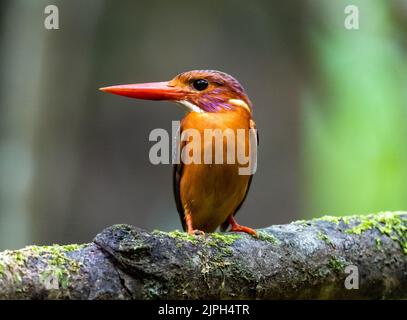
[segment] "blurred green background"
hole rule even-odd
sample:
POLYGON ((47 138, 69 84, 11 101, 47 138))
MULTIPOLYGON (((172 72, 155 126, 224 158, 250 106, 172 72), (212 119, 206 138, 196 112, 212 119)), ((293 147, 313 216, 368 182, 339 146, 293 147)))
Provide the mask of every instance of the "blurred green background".
POLYGON ((238 214, 239 222, 256 228, 325 214, 342 215, 387 210, 407 210, 407 45, 407 0, 374 0, 334 1, 315 0, 301 1, 191 1, 35 0, 10 0, 0 2, 0 249, 12 249, 31 244, 86 242, 105 227, 117 223, 126 223, 148 229, 172 230, 181 228, 172 195, 172 170, 170 166, 149 164, 148 151, 153 143, 147 140, 153 128, 171 128, 171 121, 182 118, 183 112, 171 103, 138 101, 100 93, 97 88, 113 84, 168 80, 180 72, 195 69, 218 69, 234 75, 245 87, 254 104, 255 116, 260 136, 258 167, 247 201, 238 214), (58 5, 60 30, 44 29, 44 9, 48 4, 58 5), (344 26, 345 8, 349 3, 359 7, 359 30, 347 30, 344 26))

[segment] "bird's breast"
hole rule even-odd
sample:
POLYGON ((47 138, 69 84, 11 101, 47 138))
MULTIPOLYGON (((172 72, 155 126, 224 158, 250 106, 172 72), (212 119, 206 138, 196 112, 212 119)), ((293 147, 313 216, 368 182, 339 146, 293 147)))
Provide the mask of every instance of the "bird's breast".
POLYGON ((197 133, 182 143, 181 156, 181 162, 186 150, 192 158, 195 151, 200 153, 201 163, 196 163, 188 161, 184 162, 180 184, 180 193, 182 205, 192 213, 194 228, 209 232, 213 231, 233 213, 244 198, 247 189, 250 176, 238 174, 240 165, 237 152, 248 152, 250 116, 247 112, 199 113, 192 112, 183 119, 181 125, 181 136, 190 129, 197 133), (222 158, 218 153, 222 152, 222 158), (227 157, 234 154, 234 160, 232 156, 227 157))

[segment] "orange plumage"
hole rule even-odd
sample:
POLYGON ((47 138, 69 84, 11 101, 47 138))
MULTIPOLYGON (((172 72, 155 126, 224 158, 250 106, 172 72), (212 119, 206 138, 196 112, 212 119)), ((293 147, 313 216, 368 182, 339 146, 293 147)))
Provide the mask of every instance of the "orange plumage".
POLYGON ((251 103, 242 87, 233 77, 218 71, 207 71, 192 71, 180 74, 168 82, 116 86, 104 88, 100 90, 135 98, 155 100, 169 100, 174 101, 185 106, 188 112, 181 122, 181 136, 190 129, 196 130, 201 137, 205 137, 205 130, 218 130, 225 136, 222 141, 223 147, 223 160, 220 164, 215 164, 216 138, 193 140, 188 140, 181 142, 181 154, 186 145, 194 150, 199 150, 201 163, 186 163, 181 156, 180 164, 174 165, 174 193, 183 228, 191 234, 215 231, 220 226, 223 231, 231 224, 231 231, 238 231, 245 232, 255 235, 256 233, 253 229, 239 225, 233 217, 244 201, 250 186, 252 175, 243 175, 239 174, 238 150, 242 150, 247 157, 249 153, 249 129, 254 129, 255 125, 252 118, 251 103), (227 163, 228 143, 233 140, 235 163, 227 163), (212 155, 212 163, 204 163, 204 154, 212 155), (238 134, 239 130, 245 130, 243 135, 238 134))

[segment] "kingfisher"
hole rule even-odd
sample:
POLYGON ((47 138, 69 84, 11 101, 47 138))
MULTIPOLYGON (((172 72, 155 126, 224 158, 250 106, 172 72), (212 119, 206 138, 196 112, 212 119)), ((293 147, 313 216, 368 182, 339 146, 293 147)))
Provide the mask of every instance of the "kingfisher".
MULTIPOLYGON (((254 129, 256 133, 256 139, 258 143, 256 126, 252 116, 252 104, 241 84, 233 77, 223 72, 212 70, 195 70, 178 74, 171 81, 118 85, 100 88, 101 91, 137 99, 154 100, 165 100, 174 102, 183 106, 187 113, 180 123, 180 131, 181 135, 189 129, 197 130, 204 137, 206 129, 226 131, 234 133, 243 129, 245 134, 240 136, 236 134, 233 139, 237 150, 241 149, 247 154, 250 141, 249 130, 254 129)), ((239 162, 229 163, 226 158, 219 163, 190 163, 182 160, 173 165, 173 188, 176 205, 184 231, 192 235, 203 235, 207 232, 215 232, 219 226, 222 231, 226 231, 230 227, 230 232, 244 232, 257 237, 256 231, 250 228, 237 223, 235 216, 245 200, 251 184, 253 174, 239 174, 239 162)), ((198 148, 202 156, 207 152, 213 156, 216 150, 211 140, 198 143, 198 148)), ((188 141, 180 141, 180 149, 185 148, 188 141)), ((225 151, 229 139, 223 139, 222 143, 225 151)))

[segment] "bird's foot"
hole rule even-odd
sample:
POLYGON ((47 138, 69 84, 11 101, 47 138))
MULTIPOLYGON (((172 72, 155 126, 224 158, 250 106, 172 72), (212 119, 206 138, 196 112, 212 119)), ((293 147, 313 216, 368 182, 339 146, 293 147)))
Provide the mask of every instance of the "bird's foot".
POLYGON ((228 220, 231 226, 230 232, 244 232, 249 234, 255 237, 258 237, 257 232, 251 228, 249 227, 243 226, 237 223, 233 216, 228 219, 228 220))
POLYGON ((190 235, 197 236, 205 236, 205 232, 201 230, 195 229, 190 229, 192 230, 188 230, 188 234, 190 235))
POLYGON ((187 231, 189 235, 197 236, 202 235, 200 236, 205 236, 205 234, 203 231, 196 229, 193 228, 192 217, 193 216, 189 213, 188 212, 185 216, 185 219, 187 227, 187 231))
POLYGON ((244 232, 249 234, 255 237, 257 237, 257 232, 251 228, 249 227, 239 225, 235 225, 237 226, 232 227, 230 231, 233 232, 244 232))

